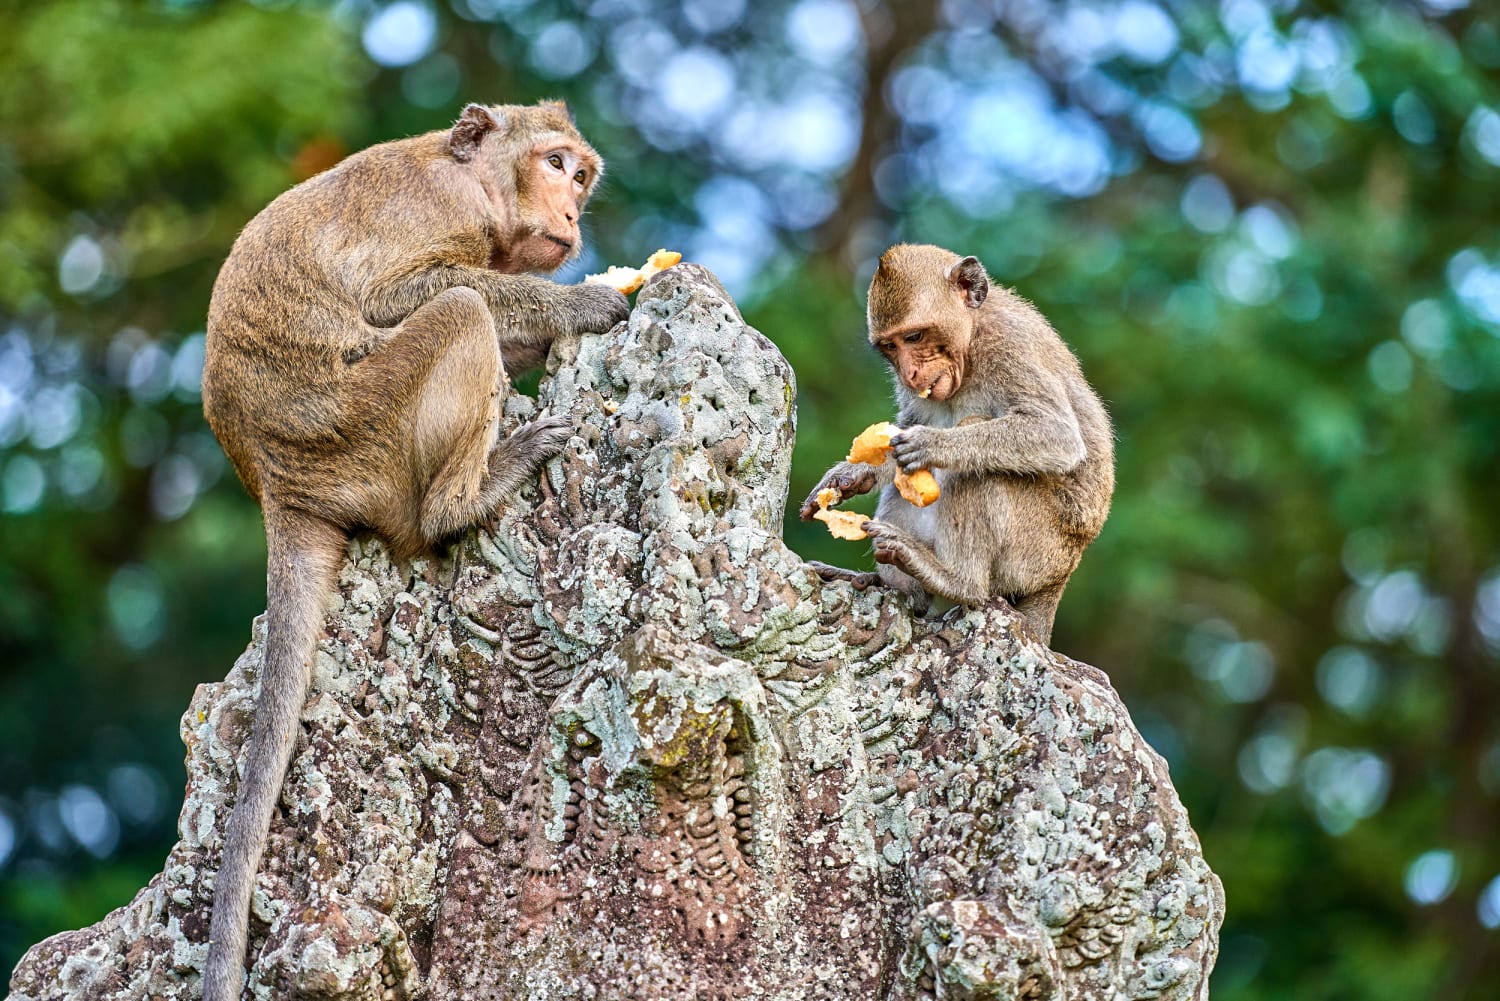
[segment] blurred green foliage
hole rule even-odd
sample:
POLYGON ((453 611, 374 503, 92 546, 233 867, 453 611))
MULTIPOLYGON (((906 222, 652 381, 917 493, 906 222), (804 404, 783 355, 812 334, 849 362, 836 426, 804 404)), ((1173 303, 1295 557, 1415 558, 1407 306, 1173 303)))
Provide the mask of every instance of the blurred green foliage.
MULTIPOLYGON (((177 722, 194 684, 222 677, 263 603, 260 521, 203 425, 196 393, 202 324, 213 276, 238 228, 278 192, 362 145, 447 124, 465 102, 565 97, 612 168, 590 213, 594 249, 561 280, 670 246, 713 268, 797 369, 800 407, 792 508, 858 430, 892 409, 885 372, 863 342, 862 290, 881 248, 903 238, 973 253, 1042 308, 1074 348, 1117 421, 1119 480, 1113 514, 1062 603, 1055 645, 1106 669, 1172 772, 1229 898, 1216 998, 1488 998, 1500 993, 1500 246, 1500 12, 1462 1, 1133 0, 765 0, 396 0, 156 0, 0 0, 0 691, 0 970, 47 933, 92 922, 144 884, 170 846, 181 781, 177 722)), ((791 518, 786 540, 803 555, 862 566, 869 556, 791 518)))

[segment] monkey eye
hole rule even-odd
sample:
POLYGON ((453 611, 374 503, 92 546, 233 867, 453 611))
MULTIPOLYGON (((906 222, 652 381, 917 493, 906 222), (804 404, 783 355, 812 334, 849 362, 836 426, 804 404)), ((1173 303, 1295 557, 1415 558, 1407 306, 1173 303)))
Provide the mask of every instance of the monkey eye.
POLYGON ((547 162, 554 168, 559 170, 563 169, 564 165, 563 158, 558 154, 554 153, 548 157, 547 162))
POLYGON ((910 344, 920 343, 923 339, 925 335, 925 330, 918 330, 906 334, 903 338, 904 342, 910 344))
POLYGON ((581 186, 587 184, 587 173, 583 170, 579 170, 574 176, 574 181, 581 186))

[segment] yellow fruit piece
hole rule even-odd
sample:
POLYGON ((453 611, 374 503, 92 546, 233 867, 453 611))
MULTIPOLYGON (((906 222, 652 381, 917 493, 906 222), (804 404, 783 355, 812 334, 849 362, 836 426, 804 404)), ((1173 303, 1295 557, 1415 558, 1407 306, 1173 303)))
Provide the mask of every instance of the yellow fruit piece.
POLYGON ((639 269, 620 266, 610 266, 604 273, 589 275, 584 278, 584 283, 608 285, 625 295, 636 291, 652 276, 680 262, 682 258, 681 252, 668 251, 663 248, 652 254, 644 266, 639 269))
POLYGON ((834 538, 851 541, 864 540, 867 536, 862 527, 863 523, 869 520, 868 516, 858 512, 823 508, 814 513, 812 517, 825 523, 830 533, 834 538))
POLYGON ((587 275, 583 283, 606 285, 615 289, 623 294, 627 294, 635 291, 644 283, 644 276, 639 269, 617 266, 610 266, 605 273, 587 275))
POLYGON ((937 500, 940 494, 939 485, 930 470, 921 469, 909 476, 903 472, 898 472, 894 478, 893 484, 904 499, 918 507, 925 507, 937 500))
POLYGON ((826 488, 818 493, 816 499, 818 506, 822 509, 827 509, 838 500, 838 491, 833 488, 826 488))
MULTIPOLYGON (((891 438, 902 430, 891 422, 882 422, 870 426, 854 439, 847 456, 848 462, 876 465, 882 465, 889 456, 891 448, 891 438)), ((937 500, 940 494, 939 486, 933 474, 925 469, 909 475, 898 471, 892 483, 904 499, 919 507, 925 507, 937 500)))
POLYGON ((889 454, 891 437, 901 430, 898 426, 889 422, 882 422, 869 426, 854 439, 847 456, 849 462, 874 465, 879 465, 884 463, 889 454))
POLYGON ((652 275, 673 266, 681 261, 683 255, 679 252, 669 251, 663 248, 652 254, 642 269, 643 274, 648 278, 652 275))

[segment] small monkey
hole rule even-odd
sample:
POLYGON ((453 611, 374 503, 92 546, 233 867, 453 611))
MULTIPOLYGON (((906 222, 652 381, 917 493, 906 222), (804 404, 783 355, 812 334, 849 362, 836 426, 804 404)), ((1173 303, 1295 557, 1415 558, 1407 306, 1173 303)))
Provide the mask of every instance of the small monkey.
POLYGON ((250 898, 270 823, 291 757, 310 680, 311 659, 351 530, 373 529, 399 557, 412 556, 485 519, 567 443, 574 426, 565 416, 540 418, 501 439, 501 397, 508 387, 507 371, 538 365, 558 335, 605 330, 629 315, 626 298, 604 285, 561 286, 531 273, 554 271, 581 250, 580 215, 603 170, 602 160, 578 132, 564 104, 544 101, 536 106, 467 106, 453 128, 374 146, 279 196, 244 228, 216 280, 209 308, 203 384, 204 413, 248 491, 262 506, 269 550, 267 638, 257 708, 216 880, 203 998, 207 1001, 236 1001, 242 989, 250 898))
POLYGON ((817 492, 832 487, 840 500, 882 487, 875 518, 863 524, 873 543, 879 573, 859 573, 818 563, 812 565, 827 580, 848 580, 861 589, 879 581, 911 594, 924 609, 932 596, 970 607, 1004 595, 1044 643, 1050 643, 1055 611, 1065 584, 1106 519, 1114 483, 1112 427, 1102 402, 1086 382, 1076 359, 1043 316, 1028 302, 1008 289, 992 285, 980 261, 933 246, 902 244, 891 248, 881 258, 868 294, 869 341, 892 366, 902 432, 893 436, 891 456, 882 467, 841 463, 827 473, 800 510, 805 521, 818 509, 817 492), (903 501, 890 482, 898 466, 905 473, 930 468, 942 487, 938 501, 922 509, 903 501))

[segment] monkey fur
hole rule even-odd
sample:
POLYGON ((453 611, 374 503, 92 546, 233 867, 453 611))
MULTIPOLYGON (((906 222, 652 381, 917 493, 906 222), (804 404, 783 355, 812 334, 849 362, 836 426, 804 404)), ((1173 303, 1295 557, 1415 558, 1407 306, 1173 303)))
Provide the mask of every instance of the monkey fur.
POLYGON ((829 471, 801 508, 803 519, 812 517, 820 490, 835 488, 841 500, 881 487, 876 515, 863 525, 873 543, 879 573, 859 573, 818 563, 812 565, 825 579, 850 581, 861 589, 879 581, 910 594, 924 610, 932 597, 971 607, 1002 595, 1014 605, 1040 640, 1048 644, 1059 599, 1086 546, 1101 532, 1114 486, 1113 434, 1105 407, 1085 379, 1075 357, 1039 311, 1012 291, 992 284, 979 261, 933 246, 903 244, 890 248, 881 258, 868 295, 869 341, 892 365, 901 432, 893 437, 891 457, 880 468, 843 462, 829 471), (942 488, 938 501, 923 509, 904 501, 890 483, 898 467, 905 472, 931 469, 942 488))
POLYGON ((279 196, 243 229, 217 278, 209 307, 203 386, 204 413, 244 484, 263 509, 269 551, 267 636, 256 711, 217 875, 203 995, 205 1001, 236 1001, 242 992, 250 900, 270 824, 295 744, 318 636, 351 530, 369 529, 385 539, 397 557, 410 557, 486 518, 566 444, 574 425, 565 416, 542 417, 501 439, 501 408, 510 370, 538 365, 557 335, 606 330, 629 315, 626 298, 604 285, 561 286, 532 273, 554 271, 581 249, 579 218, 604 166, 559 102, 531 106, 468 106, 452 128, 373 146, 279 196))

